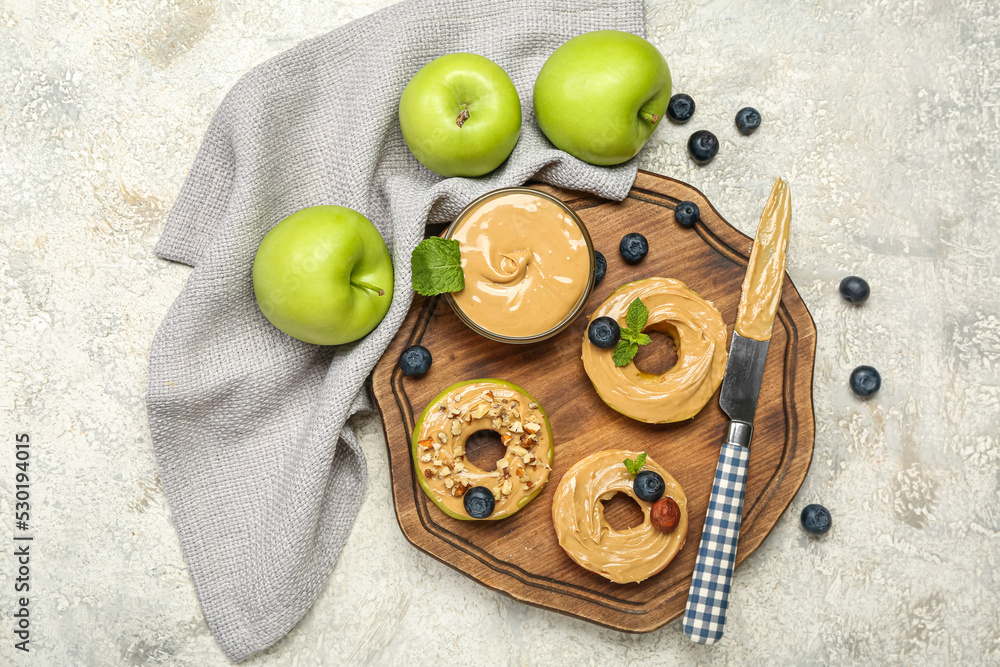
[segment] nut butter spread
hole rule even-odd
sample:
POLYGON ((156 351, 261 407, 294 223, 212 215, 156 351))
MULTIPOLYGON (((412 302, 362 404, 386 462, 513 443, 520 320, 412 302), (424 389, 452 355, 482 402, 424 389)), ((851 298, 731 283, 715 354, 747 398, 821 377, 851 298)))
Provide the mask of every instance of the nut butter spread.
POLYGON ((485 330, 502 336, 516 338, 536 336, 557 327, 579 304, 589 286, 593 272, 593 257, 584 233, 574 217, 558 204, 546 198, 523 190, 502 192, 483 201, 456 221, 449 235, 460 243, 461 263, 465 277, 465 288, 451 295, 455 304, 468 318, 485 330))
POLYGON ((788 243, 791 215, 790 193, 787 181, 780 179, 776 183, 762 214, 743 285, 735 329, 742 336, 764 342, 771 338, 774 318, 781 298, 781 286, 785 271, 785 251, 788 243))
POLYGON ((677 356, 676 364, 664 373, 650 374, 638 369, 633 362, 621 367, 615 367, 611 349, 601 349, 590 343, 585 333, 582 350, 582 357, 585 369, 601 399, 613 409, 636 420, 651 423, 665 423, 692 418, 701 410, 720 385, 725 371, 728 354, 726 347, 726 327, 718 310, 679 280, 657 277, 630 283, 616 290, 591 316, 591 321, 602 316, 610 316, 625 328, 628 306, 638 297, 649 311, 646 328, 670 335, 674 342, 677 356))
POLYGON ((449 515, 461 519, 471 519, 465 510, 463 496, 470 487, 483 486, 491 490, 496 500, 495 510, 489 519, 505 518, 522 507, 538 493, 548 480, 553 454, 550 425, 540 406, 517 386, 502 381, 487 379, 453 385, 440 394, 424 411, 413 437, 413 456, 416 472, 423 488, 430 498, 449 515), (465 446, 470 435, 483 430, 498 431, 506 448, 504 457, 498 460, 493 470, 482 470, 466 459, 465 446))
POLYGON ((650 458, 646 459, 644 469, 654 470, 663 478, 665 485, 664 497, 672 497, 678 505, 680 516, 676 528, 670 533, 661 532, 652 525, 650 517, 651 503, 640 500, 634 493, 632 477, 623 464, 625 458, 637 459, 640 453, 623 450, 605 450, 590 455, 578 462, 566 472, 555 490, 552 509, 553 524, 560 545, 574 561, 583 567, 617 583, 639 582, 659 572, 668 565, 685 543, 688 525, 685 495, 681 487, 667 471, 650 458), (603 503, 619 492, 626 494, 635 500, 645 516, 642 525, 619 531, 611 527, 605 519, 603 503))

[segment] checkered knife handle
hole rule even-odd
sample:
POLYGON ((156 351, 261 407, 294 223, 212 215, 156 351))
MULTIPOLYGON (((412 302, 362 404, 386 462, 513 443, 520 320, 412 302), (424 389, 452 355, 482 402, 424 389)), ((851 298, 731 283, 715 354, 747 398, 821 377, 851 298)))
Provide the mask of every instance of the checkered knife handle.
POLYGON ((723 633, 742 515, 742 508, 749 455, 749 448, 737 444, 727 443, 722 446, 683 619, 683 631, 692 641, 703 644, 713 644, 721 638, 723 633))

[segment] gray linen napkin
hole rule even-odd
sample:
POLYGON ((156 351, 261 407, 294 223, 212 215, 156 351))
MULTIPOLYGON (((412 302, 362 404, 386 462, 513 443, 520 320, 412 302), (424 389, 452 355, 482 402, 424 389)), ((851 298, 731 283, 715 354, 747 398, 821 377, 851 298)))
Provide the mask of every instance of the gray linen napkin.
POLYGON ((636 176, 634 161, 614 168, 595 168, 554 149, 538 131, 531 110, 532 82, 547 56, 570 36, 597 29, 618 29, 643 34, 642 0, 482 0, 434 1, 400 3, 306 42, 251 70, 234 85, 215 114, 155 251, 161 257, 195 267, 153 340, 148 373, 147 408, 154 450, 181 544, 207 623, 227 655, 236 662, 270 645, 287 633, 310 608, 329 575, 352 526, 365 489, 366 463, 346 420, 352 415, 372 408, 362 384, 402 323, 412 299, 409 257, 429 222, 448 221, 480 193, 534 179, 621 200, 636 176), (376 330, 358 342, 335 348, 299 343, 268 324, 256 306, 251 281, 252 260, 260 240, 273 225, 295 210, 318 204, 341 204, 362 212, 379 228, 392 252, 396 287, 390 312, 376 330), (483 54, 508 70, 520 94, 524 119, 521 137, 510 159, 495 172, 479 179, 443 179, 423 168, 407 150, 397 126, 397 103, 405 84, 420 67, 439 55, 462 50, 483 54))

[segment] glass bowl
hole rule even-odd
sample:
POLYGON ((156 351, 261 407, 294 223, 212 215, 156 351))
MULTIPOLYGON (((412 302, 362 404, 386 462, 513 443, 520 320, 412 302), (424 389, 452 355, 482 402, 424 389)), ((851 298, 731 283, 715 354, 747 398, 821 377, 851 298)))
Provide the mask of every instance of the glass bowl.
POLYGON ((596 257, 593 242, 585 225, 575 213, 556 197, 541 191, 525 187, 512 187, 494 190, 483 195, 472 202, 458 215, 444 233, 444 238, 451 239, 460 225, 485 202, 510 194, 527 194, 541 198, 555 204, 568 217, 574 222, 579 229, 586 244, 588 258, 590 263, 586 286, 578 300, 560 321, 554 326, 544 331, 528 336, 511 336, 489 330, 472 319, 456 301, 451 293, 446 293, 445 298, 455 313, 468 327, 487 338, 500 342, 514 344, 525 344, 539 342, 553 337, 568 327, 583 310, 593 289, 596 269, 596 257))

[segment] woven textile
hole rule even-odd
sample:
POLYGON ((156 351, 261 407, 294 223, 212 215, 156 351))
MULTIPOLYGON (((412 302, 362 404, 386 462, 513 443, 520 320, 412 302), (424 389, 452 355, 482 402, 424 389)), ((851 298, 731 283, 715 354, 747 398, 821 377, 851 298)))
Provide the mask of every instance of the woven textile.
POLYGON ((160 475, 205 618, 227 656, 238 661, 276 642, 298 622, 320 592, 352 527, 365 487, 366 463, 346 421, 372 405, 362 385, 400 325, 411 301, 409 256, 429 223, 447 221, 481 193, 534 179, 621 200, 635 177, 634 161, 611 169, 588 166, 554 149, 537 130, 531 111, 531 85, 546 57, 567 38, 595 29, 619 29, 642 34, 643 12, 641 1, 480 0, 403 2, 308 41, 249 71, 229 92, 214 117, 156 248, 158 256, 195 267, 153 340, 148 374, 147 410, 160 475), (392 252, 396 287, 389 314, 374 332, 354 344, 321 348, 299 342, 273 328, 257 310, 250 271, 258 242, 273 225, 297 209, 318 204, 340 204, 361 211, 378 227, 392 252), (508 70, 520 94, 524 121, 520 140, 509 160, 494 173, 478 179, 442 179, 420 166, 403 144, 396 113, 399 96, 412 74, 438 55, 461 51, 481 53, 508 70))

